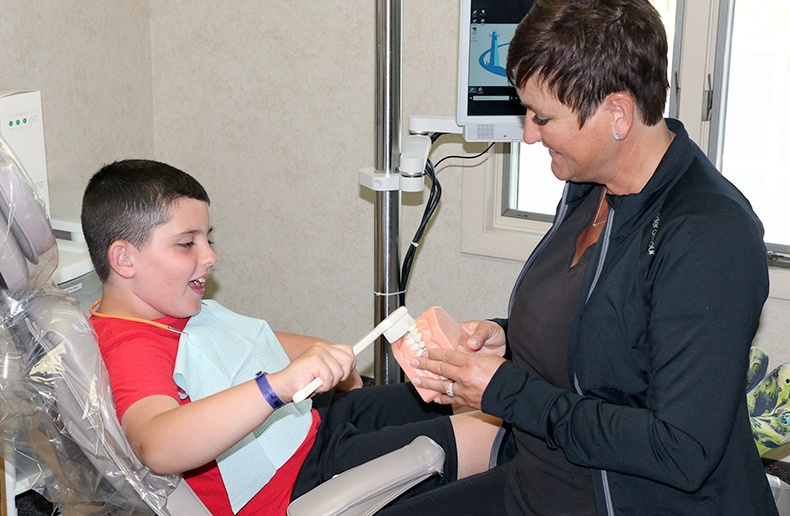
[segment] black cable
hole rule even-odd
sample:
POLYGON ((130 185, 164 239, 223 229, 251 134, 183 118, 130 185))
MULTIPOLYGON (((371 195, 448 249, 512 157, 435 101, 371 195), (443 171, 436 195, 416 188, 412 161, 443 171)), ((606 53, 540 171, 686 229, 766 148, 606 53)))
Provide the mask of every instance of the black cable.
POLYGON ((488 152, 493 146, 496 142, 492 142, 486 149, 476 155, 470 156, 453 155, 447 156, 443 158, 438 162, 437 162, 435 166, 437 168, 444 161, 451 158, 464 159, 475 159, 482 156, 488 152))
MULTIPOLYGON (((485 150, 480 153, 473 156, 462 156, 458 155, 446 156, 434 165, 430 160, 426 160, 426 165, 424 171, 425 175, 431 180, 431 189, 421 221, 417 229, 410 245, 405 254, 401 271, 400 289, 401 305, 405 307, 406 288, 415 255, 418 247, 421 241, 425 230, 439 203, 442 191, 441 186, 437 178, 436 168, 444 161, 449 158, 468 159, 475 159, 485 154, 493 147, 494 143, 491 143, 485 150)), ((441 136, 446 133, 434 133, 430 135, 432 145, 441 136)))
POLYGON ((431 161, 427 159, 425 170, 425 174, 431 181, 431 189, 421 221, 417 229, 410 245, 406 252, 402 265, 400 290, 401 294, 401 305, 405 305, 405 297, 406 287, 417 248, 422 238, 427 225, 438 206, 441 196, 442 191, 441 186, 436 177, 435 168, 431 161))

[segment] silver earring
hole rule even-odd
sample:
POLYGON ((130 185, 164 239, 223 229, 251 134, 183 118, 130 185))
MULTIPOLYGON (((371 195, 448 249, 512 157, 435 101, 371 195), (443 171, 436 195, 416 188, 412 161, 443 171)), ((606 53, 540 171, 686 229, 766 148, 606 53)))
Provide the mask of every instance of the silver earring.
POLYGON ((617 141, 620 141, 621 139, 621 135, 619 133, 615 133, 614 135, 614 139, 617 141))

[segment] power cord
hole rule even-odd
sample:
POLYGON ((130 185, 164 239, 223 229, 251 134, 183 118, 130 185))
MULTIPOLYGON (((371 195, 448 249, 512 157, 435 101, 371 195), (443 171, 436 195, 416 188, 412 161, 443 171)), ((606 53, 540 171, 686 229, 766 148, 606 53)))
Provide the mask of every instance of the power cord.
MULTIPOLYGON (((442 189, 437 177, 436 169, 441 163, 450 158, 465 159, 475 159, 484 155, 493 147, 494 143, 491 143, 484 151, 472 156, 453 155, 445 157, 438 161, 435 166, 428 158, 424 171, 425 175, 431 180, 431 189, 421 221, 409 246, 404 257, 401 272, 400 290, 401 306, 405 306, 406 300, 406 288, 416 252, 419 245, 423 237, 424 232, 439 203, 441 197, 442 189)), ((432 145, 441 136, 446 133, 434 133, 430 135, 432 145)))
POLYGON ((448 159, 454 158, 459 159, 475 159, 484 155, 494 146, 495 142, 492 142, 486 149, 481 152, 477 154, 472 156, 451 155, 443 158, 437 162, 435 166, 437 168, 444 161, 448 159))

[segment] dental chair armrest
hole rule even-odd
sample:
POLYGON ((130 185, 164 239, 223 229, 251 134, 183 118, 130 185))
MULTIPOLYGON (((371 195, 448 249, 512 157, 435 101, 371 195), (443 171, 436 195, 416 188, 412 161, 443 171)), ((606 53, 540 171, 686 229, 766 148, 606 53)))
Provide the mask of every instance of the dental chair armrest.
POLYGON ((412 487, 432 475, 443 474, 444 466, 445 452, 436 442, 425 436, 419 436, 408 445, 338 475, 292 502, 287 511, 288 516, 307 516, 371 515, 412 487))
POLYGON ((790 486, 777 477, 769 474, 766 474, 772 491, 779 515, 782 516, 790 516, 790 486))
POLYGON ((174 491, 169 494, 167 500, 166 509, 170 514, 170 516, 211 516, 210 512, 189 486, 185 480, 181 479, 174 491))

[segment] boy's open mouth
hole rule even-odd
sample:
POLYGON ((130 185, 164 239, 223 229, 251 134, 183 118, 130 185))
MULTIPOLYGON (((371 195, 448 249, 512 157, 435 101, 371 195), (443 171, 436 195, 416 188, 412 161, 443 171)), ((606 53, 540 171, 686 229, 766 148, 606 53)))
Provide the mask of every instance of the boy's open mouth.
POLYGON ((189 284, 194 288, 200 290, 204 288, 206 280, 206 278, 198 278, 198 279, 190 281, 189 284))

